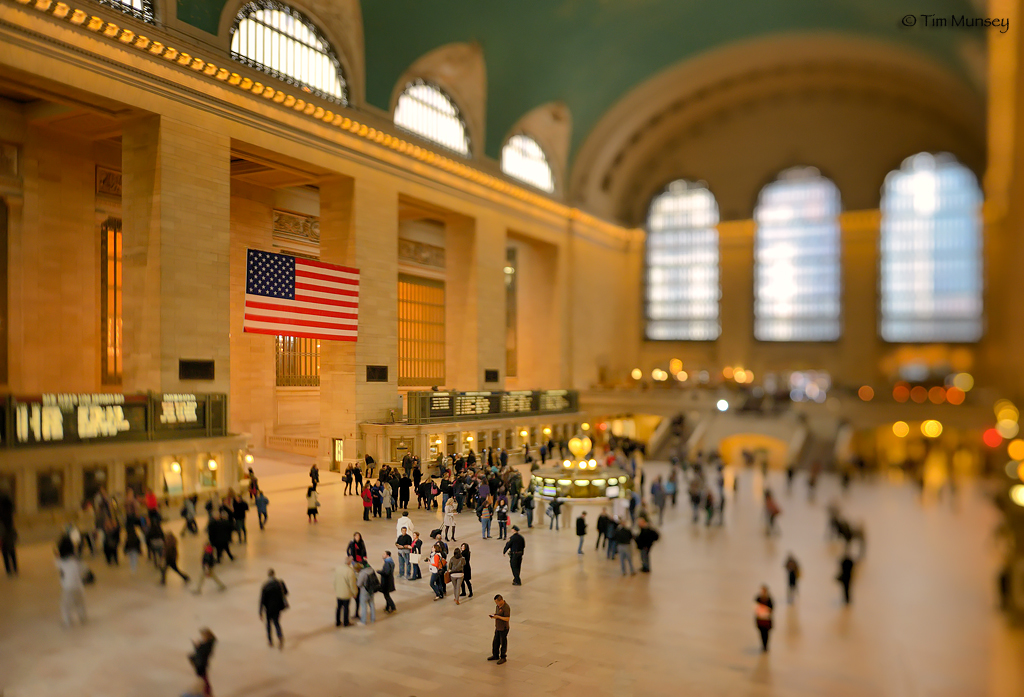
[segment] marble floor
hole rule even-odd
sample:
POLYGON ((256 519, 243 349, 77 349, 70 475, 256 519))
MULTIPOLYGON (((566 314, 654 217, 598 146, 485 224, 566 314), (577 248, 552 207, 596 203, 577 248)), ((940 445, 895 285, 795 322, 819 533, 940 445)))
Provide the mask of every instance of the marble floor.
MULTIPOLYGON (((376 625, 335 629, 332 575, 354 530, 364 533, 373 560, 396 539, 393 520, 362 521, 359 499, 345 496, 336 474, 324 473, 320 524, 306 523, 304 500, 307 465, 281 456, 261 457, 255 466, 271 499, 269 527, 262 533, 251 515, 249 543, 235 546, 237 560, 218 569, 229 589, 195 596, 174 576, 161 588, 155 569, 108 568, 99 557, 91 562, 98 581, 87 589, 88 625, 65 630, 58 617, 59 585, 48 545, 23 546, 20 579, 0 578, 0 696, 178 696, 192 680, 186 656, 199 627, 209 625, 219 638, 209 674, 217 697, 497 695, 679 695, 967 697, 1024 695, 1024 631, 1009 627, 995 609, 996 515, 977 487, 964 486, 955 502, 920 498, 910 485, 856 482, 845 495, 826 477, 815 503, 808 502, 802 482, 787 496, 781 474, 769 473, 770 484, 780 493, 782 535, 766 539, 761 529, 761 474, 742 470, 738 492, 729 499, 723 528, 692 526, 683 504, 667 512, 653 556, 653 574, 621 577, 618 565, 593 552, 595 537, 589 535, 586 554, 578 556, 573 528, 525 530, 527 546, 523 586, 514 588, 499 540, 482 541, 473 513, 462 515, 457 534, 472 547, 475 597, 467 603, 434 602, 426 581, 398 583, 396 615, 385 616, 379 599, 376 625), (837 496, 850 518, 867 523, 867 556, 858 569, 852 607, 842 607, 835 577, 838 546, 824 542, 826 501, 837 496), (270 565, 289 584, 291 608, 284 615, 286 650, 268 649, 257 611, 259 588, 270 565), (770 653, 762 656, 753 622, 753 598, 761 582, 770 584, 778 608, 770 653), (507 665, 489 663, 494 594, 501 592, 513 608, 507 665), (800 596, 793 606, 785 606, 783 561, 791 550, 803 563, 800 596)), ((194 576, 199 570, 200 542, 191 536, 182 543, 182 567, 194 576)), ((413 509, 412 518, 422 532, 437 526, 438 516, 413 509)), ((665 471, 664 464, 648 463, 649 472, 665 471)))

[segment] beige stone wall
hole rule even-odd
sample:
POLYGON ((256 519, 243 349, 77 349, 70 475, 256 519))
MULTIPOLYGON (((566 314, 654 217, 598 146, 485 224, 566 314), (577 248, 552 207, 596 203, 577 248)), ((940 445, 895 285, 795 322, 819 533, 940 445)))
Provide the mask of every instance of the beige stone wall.
POLYGON ((9 251, 10 363, 10 387, 15 393, 28 394, 51 391, 100 391, 100 238, 94 191, 95 165, 91 143, 30 125, 26 131, 21 160, 24 197, 22 208, 13 207, 18 220, 12 220, 9 251))
POLYGON ((127 125, 123 138, 124 184, 124 313, 125 391, 229 392, 229 259, 230 215, 229 140, 226 136, 168 117, 151 116, 127 125), (211 381, 182 381, 178 379, 179 359, 215 360, 216 379, 211 381))
POLYGON ((247 432, 253 435, 253 442, 262 444, 265 434, 273 427, 275 414, 275 344, 273 336, 243 332, 246 261, 247 248, 271 250, 273 223, 272 212, 273 190, 236 181, 231 182, 230 221, 230 359, 231 366, 230 389, 230 428, 235 432, 247 432))

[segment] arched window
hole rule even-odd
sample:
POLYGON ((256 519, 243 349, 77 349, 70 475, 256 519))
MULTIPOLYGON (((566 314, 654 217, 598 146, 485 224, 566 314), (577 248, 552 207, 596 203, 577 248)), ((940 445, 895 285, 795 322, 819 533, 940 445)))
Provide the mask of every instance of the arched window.
POLYGON ((274 0, 254 0, 243 7, 236 18, 231 37, 231 56, 236 60, 324 99, 343 104, 347 103, 346 86, 340 62, 327 41, 314 24, 295 9, 274 0))
POLYGON ((463 155, 468 155, 470 151, 467 129, 454 102, 437 86, 418 80, 407 85, 397 102, 394 115, 394 124, 463 155))
POLYGON ((512 135, 502 149, 501 168, 504 173, 549 193, 554 192, 554 182, 551 168, 541 147, 533 138, 522 134, 512 135))
POLYGON ((765 186, 760 193, 754 217, 757 227, 755 241, 755 276, 754 335, 760 341, 834 341, 840 337, 841 288, 839 212, 840 196, 836 185, 810 166, 787 169, 774 181, 765 186))
POLYGON ((982 191, 974 174, 951 155, 920 153, 904 160, 900 169, 890 172, 885 180, 881 202, 880 259, 880 334, 886 342, 923 342, 938 341, 971 342, 979 340, 983 332, 982 191))
POLYGON ((648 216, 646 246, 646 337, 651 340, 714 340, 720 335, 719 312, 719 251, 717 225, 719 221, 719 210, 715 198, 704 184, 678 180, 671 183, 651 204, 648 216))
POLYGON ((103 4, 143 21, 150 23, 155 23, 155 12, 151 0, 98 0, 103 4))

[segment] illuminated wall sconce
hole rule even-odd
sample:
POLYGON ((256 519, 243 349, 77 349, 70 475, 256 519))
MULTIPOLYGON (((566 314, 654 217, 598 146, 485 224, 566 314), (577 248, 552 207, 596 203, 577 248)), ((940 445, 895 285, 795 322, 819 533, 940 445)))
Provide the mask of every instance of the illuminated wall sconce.
POLYGON ((472 442, 474 441, 474 437, 471 435, 468 436, 467 435, 465 440, 468 442, 472 442))
POLYGON ((590 424, 586 422, 585 422, 581 424, 581 429, 585 431, 590 429, 590 424))
POLYGON ((244 461, 248 464, 252 464, 254 461, 254 456, 250 453, 246 453, 244 457, 244 461))
POLYGON ((218 464, 216 460, 212 458, 207 461, 207 466, 210 471, 216 471, 218 468, 218 464))
POLYGON ((543 428, 543 434, 545 435, 549 435, 552 433, 552 429, 550 427, 547 427, 543 428))
POLYGON ((528 431, 524 429, 519 432, 520 437, 525 438, 529 437, 528 436, 528 431))
POLYGON ((171 470, 176 473, 180 473, 181 471, 181 466, 179 462, 177 461, 173 461, 170 465, 171 470))

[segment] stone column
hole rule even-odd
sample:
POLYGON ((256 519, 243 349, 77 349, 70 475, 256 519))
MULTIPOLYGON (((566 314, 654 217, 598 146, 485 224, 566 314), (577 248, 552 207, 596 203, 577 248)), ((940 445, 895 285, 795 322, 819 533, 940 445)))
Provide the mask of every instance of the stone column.
MULTIPOLYGON (((346 461, 356 461, 362 451, 358 424, 365 421, 386 421, 390 409, 400 408, 397 389, 397 273, 398 195, 393 182, 387 177, 368 174, 363 178, 332 177, 321 182, 321 261, 360 269, 359 325, 357 342, 321 341, 321 381, 320 400, 321 468, 330 462, 330 438, 345 438, 344 453, 346 461), (388 367, 388 382, 366 382, 366 365, 383 365, 388 367)), ((379 452, 377 460, 386 461, 388 452, 379 452)))
POLYGON ((126 123, 122 134, 123 194, 124 391, 229 392, 229 294, 230 138, 168 117, 152 116, 126 123), (215 378, 211 381, 180 381, 178 372, 180 359, 214 360, 215 378))
POLYGON ((446 264, 447 268, 446 297, 446 386, 456 390, 503 389, 505 373, 505 296, 503 268, 505 264, 506 231, 500 218, 482 217, 475 220, 454 215, 446 224, 446 264), (499 381, 484 384, 486 369, 498 369, 499 381))

